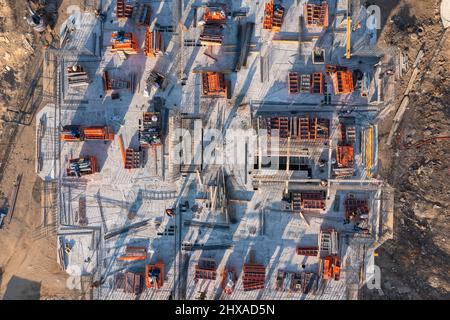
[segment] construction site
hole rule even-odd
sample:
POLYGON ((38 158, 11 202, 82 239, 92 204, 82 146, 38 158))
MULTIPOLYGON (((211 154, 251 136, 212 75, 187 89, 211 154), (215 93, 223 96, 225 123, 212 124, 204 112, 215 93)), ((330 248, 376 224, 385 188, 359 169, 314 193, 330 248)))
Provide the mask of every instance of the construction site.
POLYGON ((92 299, 185 299, 189 300, 360 299, 360 289, 375 278, 374 261, 377 249, 393 236, 394 191, 379 175, 379 138, 377 117, 386 108, 384 75, 388 67, 380 62, 384 54, 377 46, 376 12, 364 7, 365 3, 357 0, 211 1, 182 0, 158 1, 97 0, 72 13, 59 30, 60 43, 45 50, 43 71, 52 100, 36 114, 36 145, 35 170, 44 183, 53 185, 47 219, 55 219, 58 265, 72 277, 77 277, 76 288, 87 291, 92 299))

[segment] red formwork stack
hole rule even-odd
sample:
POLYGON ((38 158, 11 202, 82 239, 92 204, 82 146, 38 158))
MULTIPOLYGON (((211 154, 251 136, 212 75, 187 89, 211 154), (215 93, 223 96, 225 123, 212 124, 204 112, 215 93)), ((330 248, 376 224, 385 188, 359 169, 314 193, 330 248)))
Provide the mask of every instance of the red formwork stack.
POLYGON ((216 272, 217 266, 216 262, 214 259, 206 258, 201 258, 195 268, 194 281, 198 281, 199 279, 212 280, 216 280, 217 274, 217 270, 216 272))
POLYGON ((266 269, 264 265, 260 264, 243 264, 243 285, 244 291, 249 291, 263 289, 265 286, 265 273, 266 269))

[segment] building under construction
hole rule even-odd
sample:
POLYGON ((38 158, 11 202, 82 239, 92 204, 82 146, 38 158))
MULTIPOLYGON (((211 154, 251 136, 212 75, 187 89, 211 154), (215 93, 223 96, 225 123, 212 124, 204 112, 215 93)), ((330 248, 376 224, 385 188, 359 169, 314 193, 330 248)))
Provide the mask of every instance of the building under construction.
POLYGON ((357 299, 361 287, 373 279, 374 256, 378 247, 392 236, 392 192, 387 184, 377 178, 377 114, 385 108, 377 75, 381 72, 375 32, 366 28, 367 10, 352 0, 250 1, 124 1, 90 1, 101 17, 90 10, 71 16, 61 28, 61 48, 47 48, 45 73, 52 73, 54 100, 38 114, 37 175, 58 185, 58 194, 53 203, 56 212, 58 264, 70 274, 75 268, 90 282, 88 287, 94 299, 357 299))

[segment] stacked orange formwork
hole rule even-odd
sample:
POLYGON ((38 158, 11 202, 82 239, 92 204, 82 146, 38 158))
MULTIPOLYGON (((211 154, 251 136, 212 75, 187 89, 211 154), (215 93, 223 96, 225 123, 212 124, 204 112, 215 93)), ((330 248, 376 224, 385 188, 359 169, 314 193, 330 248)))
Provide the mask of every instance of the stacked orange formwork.
POLYGON ((61 141, 71 141, 69 142, 83 141, 84 138, 81 126, 73 125, 67 125, 69 126, 64 126, 61 133, 60 138, 61 141))
POLYGON ((284 7, 280 5, 274 5, 273 1, 269 1, 266 5, 265 7, 263 25, 263 29, 272 30, 270 31, 278 32, 282 29, 281 28, 283 22, 284 14, 284 7))
POLYGON ((237 280, 237 276, 235 270, 231 268, 227 268, 223 271, 222 275, 222 279, 221 286, 224 292, 225 293, 229 295, 233 293, 237 280))
POLYGON ((215 23, 221 24, 226 22, 226 12, 225 7, 221 6, 216 6, 212 7, 205 7, 204 18, 205 23, 210 24, 217 24, 215 23))
POLYGON ((319 251, 319 247, 316 246, 312 247, 302 247, 300 246, 296 248, 297 255, 308 256, 318 256, 319 251))
POLYGON ((114 134, 112 128, 111 128, 107 126, 98 126, 96 127, 88 127, 83 129, 83 133, 85 141, 86 140, 94 140, 113 141, 114 139, 114 134))
POLYGON ((217 273, 216 271, 217 265, 215 259, 204 258, 199 260, 199 262, 195 267, 194 281, 198 281, 199 279, 212 280, 216 280, 217 273))
POLYGON ((322 4, 306 4, 304 7, 304 11, 306 18, 306 27, 320 27, 327 28, 329 23, 328 8, 327 1, 322 1, 322 4))
POLYGON ((310 93, 315 94, 323 94, 324 86, 324 78, 322 73, 318 72, 317 73, 313 73, 311 76, 311 80, 310 93))
POLYGON ((338 167, 345 168, 353 168, 354 164, 354 150, 353 146, 337 146, 337 161, 338 167))
POLYGON ((345 214, 346 220, 353 221, 358 221, 362 219, 363 219, 365 215, 367 220, 367 214, 368 216, 370 209, 369 211, 368 201, 365 199, 359 199, 352 197, 347 197, 344 204, 345 208, 345 214))
POLYGON ((299 136, 300 140, 314 142, 321 142, 329 138, 329 119, 323 119, 315 117, 314 118, 302 117, 298 119, 299 136))
POLYGON ((164 282, 164 263, 162 262, 158 262, 156 263, 151 265, 147 265, 146 267, 145 282, 147 288, 155 288, 159 289, 163 286, 164 282))
POLYGON ((272 136, 274 134, 273 130, 278 130, 279 137, 282 138, 286 138, 290 136, 289 122, 289 118, 287 117, 272 117, 266 119, 267 123, 267 126, 268 134, 272 136))
POLYGON ((337 281, 340 279, 341 265, 341 259, 337 256, 328 256, 323 259, 323 273, 322 275, 324 280, 326 280, 333 279, 337 281))
POLYGON ((342 94, 349 94, 353 93, 354 89, 353 81, 352 72, 348 70, 344 71, 337 71, 331 74, 331 76, 333 83, 334 93, 335 95, 342 94))
POLYGON ((216 96, 227 97, 227 84, 225 80, 225 75, 221 73, 215 72, 202 72, 202 85, 203 89, 202 91, 204 95, 209 96, 216 96))
POLYGON ((147 249, 146 247, 128 246, 127 246, 125 250, 125 254, 117 258, 117 260, 122 261, 139 261, 146 260, 147 258, 147 249))
POLYGON ((161 32, 159 31, 154 31, 152 32, 149 26, 146 30, 145 41, 145 47, 144 52, 147 57, 156 57, 156 54, 162 51, 162 39, 161 32))
POLYGON ((302 192, 301 195, 301 207, 302 211, 307 212, 322 212, 325 210, 326 206, 325 199, 325 195, 321 192, 302 192))
POLYGON ((348 67, 342 66, 331 65, 327 64, 326 67, 326 73, 331 76, 334 73, 338 71, 348 71, 348 67))
POLYGON ((130 2, 129 0, 117 0, 116 5, 116 10, 117 16, 119 19, 130 18, 132 15, 134 7, 130 2))
POLYGON ((111 52, 123 52, 127 54, 137 54, 139 51, 137 40, 133 33, 129 32, 120 31, 112 33, 112 45, 111 52))
POLYGON ((247 291, 263 289, 265 286, 265 273, 266 269, 264 265, 258 264, 244 264, 243 267, 243 281, 242 279, 244 291, 247 291))
POLYGON ((288 86, 289 94, 295 94, 300 92, 299 77, 298 73, 294 72, 289 72, 288 79, 288 86))

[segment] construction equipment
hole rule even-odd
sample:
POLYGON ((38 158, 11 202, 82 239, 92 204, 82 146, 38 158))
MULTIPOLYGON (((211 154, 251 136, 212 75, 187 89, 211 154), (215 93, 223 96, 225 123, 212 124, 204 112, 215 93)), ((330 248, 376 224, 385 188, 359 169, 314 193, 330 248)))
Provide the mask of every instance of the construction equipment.
POLYGON ((224 292, 225 293, 229 295, 232 294, 233 291, 237 282, 237 276, 234 268, 225 268, 223 272, 222 273, 222 279, 221 286, 224 292))
POLYGON ((117 53, 118 52, 122 52, 126 54, 135 54, 139 53, 139 49, 138 47, 137 40, 133 33, 129 32, 122 31, 112 32, 112 45, 111 52, 117 53))
POLYGON ((196 283, 199 279, 212 280, 216 280, 217 272, 216 273, 217 266, 216 262, 214 259, 208 258, 203 258, 199 259, 198 263, 195 267, 194 281, 196 281, 196 283))
POLYGON ((244 291, 247 291, 263 289, 265 286, 265 266, 260 264, 244 264, 243 267, 243 281, 242 279, 244 291))
POLYGON ((89 77, 87 73, 83 67, 79 65, 75 65, 67 68, 67 76, 69 88, 70 87, 86 86, 89 85, 89 77))
POLYGON ((159 112, 143 112, 143 118, 139 120, 139 129, 138 134, 139 138, 140 146, 144 148, 148 148, 148 147, 161 145, 162 141, 161 126, 161 116, 159 112))
POLYGON ((131 0, 117 0, 116 3, 116 12, 118 19, 120 19, 131 18, 133 13, 134 7, 134 6, 131 2, 131 0))
POLYGON ((139 26, 145 26, 149 27, 151 24, 151 14, 152 12, 150 4, 149 4, 144 3, 140 4, 137 10, 136 20, 136 24, 139 26))
POLYGON ((144 52, 147 57, 155 57, 158 53, 163 51, 163 45, 161 33, 160 31, 151 31, 150 27, 149 26, 146 30, 145 39, 145 47, 144 52))
POLYGON ((338 281, 340 278, 341 266, 341 259, 337 256, 328 256, 322 259, 323 266, 323 272, 322 276, 324 280, 335 279, 333 280, 338 281))
POLYGON ((125 250, 125 254, 117 258, 118 261, 145 261, 147 258, 147 249, 146 247, 132 246, 127 246, 125 250))
POLYGON ((215 72, 202 72, 202 91, 205 96, 214 96, 227 97, 227 83, 225 79, 225 75, 223 73, 215 72))
POLYGON ((145 275, 145 279, 146 287, 149 288, 154 288, 159 289, 163 286, 164 282, 164 263, 162 262, 156 262, 158 263, 147 265, 146 268, 145 275))
POLYGON ((320 4, 316 4, 310 3, 304 5, 304 15, 306 19, 306 27, 318 27, 327 28, 329 24, 328 5, 326 0, 320 4))
POLYGON ((62 141, 85 141, 92 140, 113 141, 114 139, 114 133, 111 127, 105 126, 97 126, 82 128, 81 126, 73 125, 67 125, 69 126, 64 126, 62 131, 60 137, 62 141))
POLYGON ((284 12, 285 10, 283 6, 278 4, 274 5, 274 1, 269 1, 266 5, 265 7, 263 25, 263 29, 264 29, 270 30, 274 32, 278 32, 281 30, 282 22, 283 24, 284 12))
POLYGON ((85 156, 87 157, 83 157, 69 160, 69 167, 66 171, 68 176, 80 177, 85 175, 89 175, 97 172, 97 167, 96 158, 93 156, 85 156))

